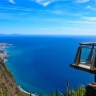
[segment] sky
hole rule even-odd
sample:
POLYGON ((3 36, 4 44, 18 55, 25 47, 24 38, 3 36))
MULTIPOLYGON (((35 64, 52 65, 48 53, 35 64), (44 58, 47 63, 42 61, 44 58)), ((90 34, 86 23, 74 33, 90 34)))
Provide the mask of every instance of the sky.
POLYGON ((25 34, 42 35, 96 35, 96 0, 0 0, 0 34, 25 34))

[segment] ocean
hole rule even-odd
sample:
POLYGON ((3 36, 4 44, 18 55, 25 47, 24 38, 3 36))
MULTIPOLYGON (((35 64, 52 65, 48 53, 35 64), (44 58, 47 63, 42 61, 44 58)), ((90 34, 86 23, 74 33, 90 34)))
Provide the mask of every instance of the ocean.
POLYGON ((79 86, 83 85, 85 86, 91 82, 95 81, 94 80, 94 75, 83 71, 74 69, 69 66, 70 64, 74 63, 74 61, 78 46, 80 42, 96 42, 96 37, 94 36, 48 36, 22 35, 4 35, 0 36, 0 42, 10 43, 14 45, 9 47, 8 47, 4 50, 8 52, 8 57, 6 63, 7 68, 8 68, 13 75, 18 85, 22 87, 25 90, 29 92, 38 93, 42 93, 48 94, 52 91, 53 93, 57 89, 62 92, 65 92, 66 90, 66 80, 68 80, 70 88, 72 88, 74 89, 79 86))

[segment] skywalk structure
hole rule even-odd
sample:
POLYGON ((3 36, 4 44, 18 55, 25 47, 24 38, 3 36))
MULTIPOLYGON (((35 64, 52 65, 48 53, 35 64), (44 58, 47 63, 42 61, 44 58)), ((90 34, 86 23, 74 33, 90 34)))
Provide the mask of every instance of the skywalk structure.
POLYGON ((74 62, 75 63, 70 65, 71 67, 86 71, 91 73, 96 74, 96 43, 89 42, 87 43, 80 43, 80 47, 79 45, 78 49, 74 62))
POLYGON ((79 47, 78 48, 76 56, 74 62, 75 63, 70 65, 71 67, 76 69, 81 70, 92 73, 93 74, 95 74, 95 83, 93 83, 89 84, 86 88, 86 96, 96 96, 96 43, 94 42, 89 42, 85 43, 80 43, 79 47))

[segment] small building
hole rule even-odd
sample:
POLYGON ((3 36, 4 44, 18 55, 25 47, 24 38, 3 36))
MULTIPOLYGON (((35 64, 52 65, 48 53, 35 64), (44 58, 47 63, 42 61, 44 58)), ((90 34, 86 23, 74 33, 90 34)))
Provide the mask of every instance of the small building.
POLYGON ((76 56, 74 62, 74 64, 69 65, 74 68, 86 71, 91 73, 96 74, 96 43, 92 42, 88 42, 86 43, 80 43, 79 47, 78 48, 76 56))

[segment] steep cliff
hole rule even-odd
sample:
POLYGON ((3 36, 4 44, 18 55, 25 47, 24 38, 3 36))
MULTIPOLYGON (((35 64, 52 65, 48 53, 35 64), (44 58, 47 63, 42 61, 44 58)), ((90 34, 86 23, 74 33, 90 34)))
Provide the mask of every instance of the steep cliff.
POLYGON ((0 61, 0 96, 29 96, 29 95, 21 91, 18 87, 12 75, 9 71, 5 65, 3 61, 0 61))

